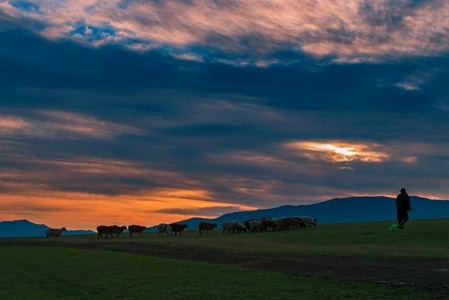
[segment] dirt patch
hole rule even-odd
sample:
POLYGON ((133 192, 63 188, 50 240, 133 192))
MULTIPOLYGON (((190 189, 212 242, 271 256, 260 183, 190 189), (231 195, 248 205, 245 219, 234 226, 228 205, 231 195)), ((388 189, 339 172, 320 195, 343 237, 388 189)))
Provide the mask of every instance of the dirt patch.
MULTIPOLYGON (((223 264, 284 273, 292 275, 310 276, 326 278, 373 282, 384 285, 397 286, 411 286, 438 291, 449 292, 449 261, 428 259, 410 260, 376 259, 356 257, 303 256, 284 255, 277 257, 270 255, 265 255, 241 253, 228 253, 224 256, 221 252, 205 251, 180 247, 167 247, 163 248, 145 243, 131 242, 112 243, 95 242, 91 243, 51 243, 51 246, 59 246, 86 249, 95 249, 121 252, 158 257, 223 264)), ((42 243, 29 241, 17 242, 0 241, 0 245, 37 245, 46 246, 42 243)))

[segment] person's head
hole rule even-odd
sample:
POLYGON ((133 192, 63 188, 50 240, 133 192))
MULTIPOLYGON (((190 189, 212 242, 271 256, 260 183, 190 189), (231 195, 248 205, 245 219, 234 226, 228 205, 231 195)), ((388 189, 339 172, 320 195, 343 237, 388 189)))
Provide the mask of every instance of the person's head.
POLYGON ((400 192, 402 193, 406 193, 406 192, 405 188, 401 188, 400 192))

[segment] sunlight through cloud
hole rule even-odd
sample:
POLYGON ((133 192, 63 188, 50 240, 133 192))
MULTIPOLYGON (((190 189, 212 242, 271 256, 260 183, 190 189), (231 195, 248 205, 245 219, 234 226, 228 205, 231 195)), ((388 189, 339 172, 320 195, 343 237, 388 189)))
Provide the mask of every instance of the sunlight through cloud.
POLYGON ((288 149, 292 149, 299 152, 299 154, 315 160, 317 159, 329 161, 329 162, 342 163, 356 161, 371 163, 379 163, 390 159, 390 155, 381 149, 380 145, 375 144, 348 143, 336 141, 323 142, 301 141, 284 144, 288 149))

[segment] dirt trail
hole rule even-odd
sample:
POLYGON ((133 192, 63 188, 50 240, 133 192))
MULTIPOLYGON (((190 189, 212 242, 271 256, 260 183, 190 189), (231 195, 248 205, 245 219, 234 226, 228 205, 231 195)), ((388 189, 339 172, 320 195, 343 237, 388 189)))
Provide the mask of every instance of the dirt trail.
POLYGON ((57 243, 46 245, 40 242, 26 241, 21 242, 15 241, 1 241, 0 245, 31 245, 72 247, 83 249, 97 249, 160 257, 223 264, 272 271, 295 275, 313 276, 318 277, 373 282, 393 286, 402 286, 407 285, 427 289, 448 292, 449 297, 449 261, 428 259, 412 260, 376 259, 356 257, 301 256, 279 256, 239 253, 235 253, 224 255, 218 252, 208 251, 201 251, 180 247, 160 247, 146 243, 131 242, 111 243, 98 242, 88 243, 57 243))

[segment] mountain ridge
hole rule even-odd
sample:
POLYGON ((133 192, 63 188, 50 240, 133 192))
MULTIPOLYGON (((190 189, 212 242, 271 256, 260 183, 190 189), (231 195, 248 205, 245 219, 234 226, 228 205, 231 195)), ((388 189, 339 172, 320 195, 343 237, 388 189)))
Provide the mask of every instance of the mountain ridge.
MULTIPOLYGON (((219 217, 210 219, 206 218, 196 217, 182 220, 175 222, 188 225, 188 229, 192 230, 196 230, 199 222, 206 222, 215 223, 220 227, 222 222, 226 220, 242 220, 266 218, 272 218, 286 216, 311 216, 317 219, 319 224, 349 223, 355 223, 381 221, 388 221, 395 222, 396 216, 395 199, 383 196, 372 196, 370 197, 358 197, 336 198, 312 204, 290 205, 285 205, 277 207, 250 211, 241 211, 224 214, 219 217)), ((449 200, 433 200, 416 196, 411 196, 411 205, 413 210, 410 213, 410 221, 421 219, 426 219, 449 218, 449 200)), ((35 224, 27 220, 16 220, 14 221, 4 221, 0 222, 0 237, 13 237, 44 236, 44 231, 50 227, 43 224, 35 224)), ((68 230, 64 235, 87 234, 92 234, 96 232, 89 230, 68 230)), ((153 232, 157 230, 156 226, 146 225, 148 228, 144 231, 153 232)))
MULTIPOLYGON (((0 238, 17 237, 24 237, 45 236, 45 231, 50 228, 44 224, 37 224, 25 219, 20 220, 6 221, 0 221, 0 238)), ((67 235, 92 234, 96 232, 89 230, 68 230, 63 235, 67 235)))
MULTIPOLYGON (((224 220, 245 220, 253 218, 258 219, 263 217, 268 218, 272 218, 286 216, 311 216, 317 219, 319 224, 352 223, 383 221, 389 221, 396 222, 396 215, 395 198, 391 198, 383 196, 367 196, 363 197, 358 197, 336 198, 312 204, 300 205, 285 205, 273 208, 228 213, 214 219, 198 218, 193 218, 180 221, 178 223, 187 224, 190 229, 195 228, 200 221, 215 223, 219 226, 224 220)), ((412 210, 410 213, 410 220, 417 219, 426 219, 449 218, 449 200, 433 200, 416 196, 411 196, 411 202, 412 210)))

